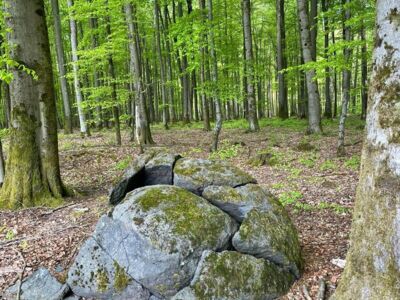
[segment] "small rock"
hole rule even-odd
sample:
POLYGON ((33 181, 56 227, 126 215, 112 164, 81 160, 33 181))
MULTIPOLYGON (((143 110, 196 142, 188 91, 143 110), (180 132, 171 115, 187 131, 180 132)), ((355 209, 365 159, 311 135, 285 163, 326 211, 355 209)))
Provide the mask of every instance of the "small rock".
POLYGON ((333 259, 332 258, 331 263, 338 267, 343 269, 345 268, 346 260, 341 259, 339 258, 335 258, 337 259, 333 259))
MULTIPOLYGON (((61 300, 68 293, 69 289, 68 285, 64 284, 64 285, 57 281, 46 268, 40 268, 22 282, 21 289, 20 299, 23 300, 61 300)), ((14 299, 17 295, 19 286, 19 282, 18 282, 6 290, 5 294, 6 298, 14 299)))

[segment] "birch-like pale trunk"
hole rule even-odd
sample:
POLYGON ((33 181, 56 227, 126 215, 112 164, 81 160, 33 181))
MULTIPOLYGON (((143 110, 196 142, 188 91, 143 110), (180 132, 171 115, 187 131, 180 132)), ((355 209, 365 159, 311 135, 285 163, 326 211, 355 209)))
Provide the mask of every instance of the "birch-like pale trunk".
MULTIPOLYGON (((77 32, 77 25, 72 10, 69 17, 70 29, 71 33, 70 33, 72 56, 73 73, 74 79, 74 83, 75 95, 77 104, 78 114, 80 126, 80 131, 82 136, 87 135, 88 131, 87 129, 86 118, 82 107, 83 99, 79 78, 78 54, 77 53, 78 49, 77 32)), ((67 5, 71 10, 73 6, 73 0, 67 0, 67 5)))
POLYGON ((377 11, 377 26, 371 83, 370 87, 366 129, 361 161, 360 181, 357 190, 350 241, 350 248, 346 258, 346 266, 333 299, 340 300, 356 299, 369 300, 385 300, 400 299, 400 2, 396 0, 378 0, 376 5, 377 11))

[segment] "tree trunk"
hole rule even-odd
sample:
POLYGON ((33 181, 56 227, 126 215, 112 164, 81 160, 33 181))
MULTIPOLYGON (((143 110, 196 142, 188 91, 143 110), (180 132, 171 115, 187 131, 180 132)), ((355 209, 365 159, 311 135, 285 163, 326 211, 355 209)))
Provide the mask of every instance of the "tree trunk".
POLYGON ((360 36, 363 43, 361 50, 362 59, 361 66, 361 100, 362 106, 361 119, 365 120, 367 111, 368 93, 367 81, 368 73, 368 66, 367 49, 367 45, 366 41, 365 32, 364 22, 363 21, 362 26, 360 32, 360 36))
POLYGON ((10 53, 12 59, 36 72, 39 78, 35 79, 24 71, 17 67, 10 68, 14 78, 10 84, 11 104, 11 123, 10 144, 5 179, 0 198, 0 206, 13 209, 41 205, 54 205, 58 203, 55 199, 64 196, 64 188, 62 184, 59 167, 57 129, 55 99, 49 42, 45 16, 44 4, 42 0, 27 1, 14 1, 8 0, 4 2, 8 14, 7 21, 10 30, 8 41, 11 49, 19 49, 10 53))
MULTIPOLYGON (((72 10, 69 17, 70 22, 71 40, 73 72, 74 80, 74 85, 75 93, 77 104, 81 135, 83 136, 88 134, 86 119, 82 106, 83 100, 80 83, 79 78, 78 56, 77 53, 78 48, 77 35, 77 29, 76 22, 74 17, 74 13, 72 10)), ((72 9, 73 5, 73 0, 67 0, 67 4, 70 9, 72 9)))
POLYGON ((125 4, 125 11, 129 34, 130 67, 132 77, 135 85, 136 97, 136 107, 135 109, 136 113, 135 118, 136 130, 135 134, 137 142, 141 148, 143 144, 154 144, 151 133, 146 110, 142 74, 139 55, 140 51, 140 43, 139 45, 137 36, 138 34, 136 17, 135 14, 136 10, 132 4, 125 4))
POLYGON ((165 67, 164 60, 162 54, 161 43, 160 24, 159 26, 160 20, 160 8, 158 0, 154 0, 154 23, 156 46, 158 59, 160 67, 160 84, 162 103, 162 120, 164 128, 168 129, 167 106, 167 97, 166 84, 165 67))
POLYGON ((354 211, 352 224, 350 248, 346 258, 346 266, 338 287, 334 296, 336 300, 359 299, 367 300, 380 299, 400 299, 400 179, 400 150, 399 141, 400 124, 399 120, 400 112, 400 30, 400 2, 391 0, 378 0, 376 4, 377 12, 377 26, 375 50, 373 58, 373 68, 370 91, 366 130, 361 160, 361 170, 354 211))
POLYGON ((248 117, 249 127, 249 132, 254 132, 259 130, 259 126, 257 116, 257 109, 255 96, 254 81, 253 51, 252 46, 251 18, 251 7, 250 0, 243 0, 243 16, 244 38, 244 42, 246 50, 245 55, 247 86, 248 117))
POLYGON ((313 61, 316 61, 317 47, 317 39, 318 27, 317 29, 318 22, 317 18, 318 12, 318 0, 311 0, 310 3, 310 24, 310 29, 311 49, 311 53, 313 61))
MULTIPOLYGON (((306 79, 308 94, 308 117, 309 125, 307 131, 308 134, 322 133, 321 122, 321 118, 320 97, 318 89, 318 85, 316 80, 314 80, 316 75, 315 69, 310 69, 306 71, 306 79)), ((300 17, 302 47, 304 62, 307 63, 313 62, 314 60, 312 55, 309 24, 307 11, 306 0, 297 0, 299 19, 300 17)))
POLYGON ((212 0, 208 0, 208 19, 210 23, 209 40, 210 47, 211 67, 211 78, 213 83, 214 89, 213 97, 215 109, 215 126, 213 136, 212 151, 217 151, 220 132, 222 127, 222 121, 221 106, 219 97, 218 82, 218 72, 217 59, 216 55, 214 42, 213 9, 213 4, 212 0))
POLYGON ((72 133, 72 120, 70 102, 67 86, 66 73, 64 54, 64 48, 62 38, 61 21, 59 11, 59 5, 58 0, 51 0, 52 13, 53 17, 54 27, 54 32, 56 43, 57 62, 59 73, 59 80, 61 89, 61 93, 63 102, 64 114, 64 132, 67 134, 72 133))
MULTIPOLYGON (((325 117, 331 119, 332 117, 332 107, 331 90, 330 85, 331 87, 331 83, 330 68, 326 66, 325 71, 325 109, 324 113, 325 117)), ((328 17, 325 16, 323 19, 324 31, 325 31, 324 38, 324 51, 325 59, 328 60, 329 58, 329 24, 328 17)), ((329 3, 326 3, 330 0, 322 0, 322 9, 325 14, 328 11, 329 3)))
MULTIPOLYGON (((344 50, 344 57, 346 65, 346 69, 343 72, 343 87, 342 108, 339 123, 339 132, 338 141, 337 156, 344 156, 345 154, 344 139, 345 141, 345 123, 347 116, 348 110, 348 106, 350 101, 351 79, 351 70, 350 72, 351 65, 350 61, 351 55, 351 49, 347 45, 344 50)), ((351 41, 351 32, 349 26, 344 25, 344 41, 348 43, 351 41)), ((350 10, 346 8, 345 15, 345 21, 350 20, 350 10)), ((349 4, 351 0, 345 0, 345 4, 349 4)))
POLYGON ((279 116, 282 120, 288 118, 288 106, 287 87, 285 75, 286 74, 281 71, 287 68, 286 56, 285 51, 286 51, 285 22, 284 0, 276 0, 277 20, 277 56, 278 88, 279 116))
MULTIPOLYGON (((109 52, 107 55, 108 67, 109 79, 111 87, 111 98, 113 105, 112 110, 114 122, 114 128, 116 136, 116 141, 117 145, 122 145, 121 136, 120 126, 119 109, 117 95, 117 88, 115 71, 113 59, 112 54, 109 52)), ((107 42, 112 43, 111 34, 111 29, 110 18, 108 10, 108 0, 105 0, 105 4, 107 8, 106 23, 106 28, 107 42)))

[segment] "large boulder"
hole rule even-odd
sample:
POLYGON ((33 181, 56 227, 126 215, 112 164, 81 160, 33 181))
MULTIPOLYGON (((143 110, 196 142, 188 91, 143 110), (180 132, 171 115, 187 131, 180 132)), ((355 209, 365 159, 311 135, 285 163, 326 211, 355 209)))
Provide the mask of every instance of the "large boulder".
MULTIPOLYGON (((81 248, 74 262, 69 271, 67 282, 74 294, 86 298, 124 300, 132 299, 137 300, 148 299, 150 295, 149 291, 145 289, 126 273, 125 269, 119 265, 117 261, 112 259, 99 245, 95 239, 90 237, 81 248)), ((103 222, 104 216, 100 222, 103 222)))
POLYGON ((93 237, 103 250, 134 279, 145 287, 153 294, 160 297, 169 297, 188 284, 194 273, 199 259, 204 250, 219 250, 228 248, 231 238, 238 228, 237 223, 226 214, 203 199, 179 187, 162 185, 139 188, 128 194, 124 202, 115 208, 111 218, 103 217, 98 224, 93 237))
POLYGON ((277 208, 265 211, 254 209, 249 212, 240 227, 240 230, 233 236, 232 243, 236 250, 242 253, 250 254, 259 258, 264 258, 289 271, 299 279, 303 267, 303 263, 297 231, 286 212, 281 208, 279 203, 275 203, 277 208))
POLYGON ((175 295, 174 300, 197 300, 208 299, 229 300, 233 299, 262 300, 274 299, 280 296, 286 292, 294 281, 293 275, 280 269, 280 268, 266 260, 232 251, 226 251, 219 253, 205 250, 200 261, 194 277, 190 285, 175 295))
POLYGON ((273 196, 256 184, 247 184, 247 185, 234 188, 227 186, 209 186, 203 191, 202 196, 213 204, 221 209, 240 222, 242 222, 248 212, 254 208, 261 210, 270 210, 272 207, 269 200, 273 198, 273 196))
MULTIPOLYGON (((44 268, 40 268, 22 282, 20 296, 20 300, 61 300, 68 293, 69 289, 68 285, 59 283, 56 278, 54 278, 48 270, 44 268)), ((5 299, 15 299, 19 289, 19 282, 9 288, 5 292, 5 299)))
POLYGON ((251 183, 256 183, 256 180, 248 174, 229 164, 221 161, 215 161, 200 159, 192 159, 182 158, 177 161, 174 168, 174 185, 179 186, 196 194, 201 195, 205 188, 212 185, 219 186, 226 186, 235 187, 251 183))

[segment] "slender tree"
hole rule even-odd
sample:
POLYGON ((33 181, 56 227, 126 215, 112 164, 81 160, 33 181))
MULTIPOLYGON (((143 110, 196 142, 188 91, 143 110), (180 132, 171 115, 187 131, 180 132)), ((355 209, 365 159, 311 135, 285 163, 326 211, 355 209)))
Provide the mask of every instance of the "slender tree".
POLYGON ((54 204, 54 199, 64 196, 64 190, 61 180, 59 166, 55 99, 49 42, 45 16, 44 4, 42 0, 22 1, 15 1, 7 0, 3 2, 7 11, 7 24, 10 29, 8 40, 11 50, 11 58, 22 66, 32 71, 27 72, 19 67, 12 66, 10 70, 14 79, 10 82, 11 105, 11 132, 5 180, 0 197, 0 205, 9 208, 18 208, 46 204, 54 204), (32 72, 36 74, 37 78, 32 77, 32 72))
POLYGON ((285 75, 282 71, 287 68, 286 57, 286 47, 285 24, 285 9, 284 0, 276 0, 277 22, 277 65, 278 79, 279 117, 283 119, 288 118, 288 106, 287 87, 285 75))
POLYGON ((77 30, 77 26, 73 11, 72 10, 74 5, 72 0, 67 0, 67 5, 71 10, 69 18, 70 24, 71 37, 72 59, 73 68, 74 82, 75 95, 77 104, 80 129, 81 135, 83 136, 88 134, 88 130, 86 122, 86 118, 82 107, 83 103, 83 99, 79 77, 78 54, 77 55, 78 47, 77 30))
MULTIPOLYGON (((316 73, 315 69, 311 68, 306 71, 306 79, 308 94, 308 128, 307 133, 311 134, 318 133, 322 133, 321 122, 321 115, 320 98, 317 81, 315 79, 316 73)), ((297 0, 298 13, 300 21, 301 33, 300 32, 304 62, 307 63, 314 62, 311 42, 309 20, 307 10, 306 0, 297 0)))
POLYGON ((377 22, 376 43, 373 60, 373 69, 370 88, 370 94, 367 118, 367 122, 361 161, 361 170, 352 224, 350 248, 346 258, 346 266, 338 287, 334 296, 335 300, 360 299, 400 299, 400 185, 400 155, 399 140, 400 124, 399 120, 400 108, 400 2, 391 0, 377 0, 377 22))
POLYGON ((51 0, 52 16, 53 16, 54 28, 55 41, 57 57, 57 62, 59 74, 59 80, 61 89, 61 93, 63 102, 64 114, 64 132, 68 134, 72 132, 73 129, 72 124, 72 117, 71 112, 70 101, 68 91, 66 76, 66 71, 64 55, 64 47, 62 39, 61 21, 60 17, 59 8, 59 4, 58 0, 51 0))
POLYGON ((251 5, 250 0, 243 0, 243 22, 244 40, 245 50, 246 78, 246 95, 248 106, 248 113, 249 131, 253 132, 259 130, 259 127, 257 115, 257 108, 255 96, 254 81, 253 51, 252 33, 251 26, 251 5))

